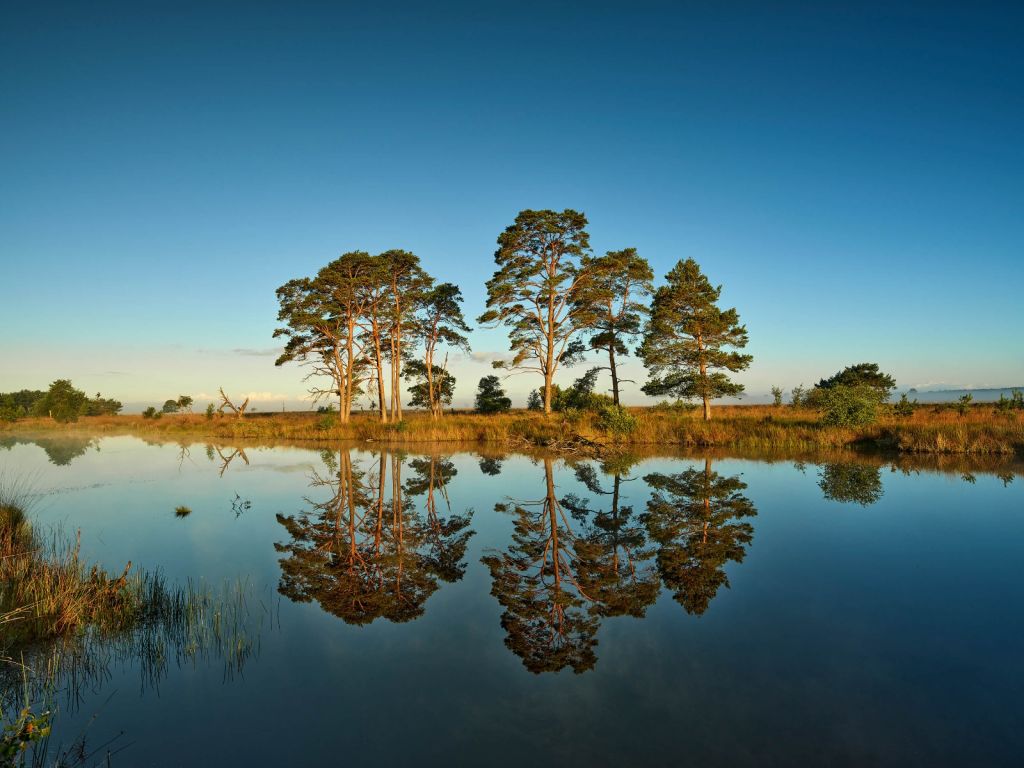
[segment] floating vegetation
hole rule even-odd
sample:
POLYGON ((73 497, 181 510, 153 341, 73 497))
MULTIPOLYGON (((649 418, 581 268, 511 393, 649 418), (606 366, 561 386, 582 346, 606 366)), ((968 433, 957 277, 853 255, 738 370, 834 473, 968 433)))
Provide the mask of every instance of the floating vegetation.
POLYGON ((175 508, 175 513, 176 517, 181 518, 187 517, 192 514, 192 509, 187 506, 182 505, 175 508))

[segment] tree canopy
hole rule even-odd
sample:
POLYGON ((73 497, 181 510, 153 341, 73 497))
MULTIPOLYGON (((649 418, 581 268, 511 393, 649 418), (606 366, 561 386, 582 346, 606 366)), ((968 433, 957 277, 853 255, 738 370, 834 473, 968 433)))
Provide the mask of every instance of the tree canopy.
POLYGON ((586 306, 593 317, 593 325, 586 345, 607 354, 612 387, 612 400, 614 405, 620 405, 620 383, 617 358, 628 354, 627 344, 641 334, 643 321, 650 311, 644 301, 653 291, 653 272, 646 260, 639 256, 634 247, 616 251, 609 251, 602 257, 585 256, 582 261, 582 270, 588 277, 577 294, 576 303, 586 306))
POLYGON ((510 348, 515 354, 510 364, 511 369, 540 372, 544 381, 544 411, 551 413, 552 380, 560 365, 569 363, 582 353, 584 346, 575 336, 594 324, 592 305, 577 301, 577 295, 587 278, 580 262, 589 249, 586 217, 581 213, 567 209, 561 212, 549 210, 523 210, 499 237, 494 259, 498 268, 487 284, 487 310, 477 321, 488 326, 503 324, 509 329, 510 348))

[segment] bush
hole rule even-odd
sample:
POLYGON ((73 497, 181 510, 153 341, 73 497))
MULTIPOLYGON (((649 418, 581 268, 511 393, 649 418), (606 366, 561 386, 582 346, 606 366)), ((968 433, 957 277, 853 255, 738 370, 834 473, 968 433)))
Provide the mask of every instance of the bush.
POLYGON ((773 399, 773 405, 776 407, 781 407, 783 403, 783 388, 776 386, 771 386, 771 392, 773 399))
POLYGON ((156 419, 160 418, 162 414, 153 406, 148 406, 142 413, 143 419, 156 419))
POLYGON ((958 399, 957 404, 958 413, 962 416, 966 414, 971 402, 973 401, 973 395, 970 393, 966 393, 958 399))
POLYGON ((795 408, 804 407, 806 404, 806 392, 805 388, 802 384, 792 388, 791 393, 791 405, 795 408))
POLYGON ((540 390, 533 390, 528 394, 527 405, 527 409, 538 411, 543 409, 543 396, 540 390))
POLYGON ((209 403, 205 411, 205 416, 208 421, 213 420, 215 413, 215 407, 213 403, 209 403))
POLYGON ((606 405, 600 409, 599 424, 602 429, 613 435, 628 435, 636 431, 637 423, 635 416, 622 406, 606 405))
POLYGON ((912 403, 908 398, 906 393, 903 393, 899 401, 894 407, 894 413, 900 417, 909 417, 913 415, 919 402, 915 399, 912 403))
POLYGON ((814 402, 821 415, 822 425, 847 427, 867 425, 876 422, 879 407, 886 398, 886 393, 867 385, 859 385, 849 386, 840 384, 827 388, 815 388, 814 402))

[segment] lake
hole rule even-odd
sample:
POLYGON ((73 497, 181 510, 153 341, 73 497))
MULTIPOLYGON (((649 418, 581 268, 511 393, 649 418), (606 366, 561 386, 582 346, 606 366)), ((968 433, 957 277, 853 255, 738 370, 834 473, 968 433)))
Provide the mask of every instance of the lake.
POLYGON ((369 444, 331 449, 151 443, 130 436, 94 439, 12 438, 0 441, 0 473, 29 479, 36 493, 35 524, 80 533, 82 556, 118 574, 126 565, 161 572, 169 584, 192 584, 245 601, 228 642, 170 644, 142 655, 125 646, 67 667, 59 684, 55 740, 69 742, 84 731, 91 747, 111 741, 112 766, 282 765, 1019 765, 1024 749, 1024 479, 1015 461, 912 460, 865 456, 779 458, 675 456, 594 460, 508 454, 390 452, 369 444))

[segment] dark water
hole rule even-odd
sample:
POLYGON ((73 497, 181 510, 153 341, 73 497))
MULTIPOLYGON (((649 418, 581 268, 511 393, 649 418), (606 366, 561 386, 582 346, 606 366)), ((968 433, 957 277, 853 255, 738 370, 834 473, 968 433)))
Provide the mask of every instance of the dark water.
POLYGON ((867 458, 808 462, 695 457, 595 462, 508 456, 396 454, 372 449, 314 450, 155 445, 119 436, 95 441, 8 442, 0 463, 6 475, 30 476, 40 492, 35 519, 81 532, 83 555, 118 573, 127 561, 163 572, 171 583, 200 582, 216 588, 242 580, 246 594, 244 652, 174 653, 157 670, 122 649, 72 684, 67 681, 54 732, 69 740, 85 730, 94 745, 119 734, 114 765, 1020 765, 1024 751, 1024 481, 1012 463, 939 471, 867 458))

